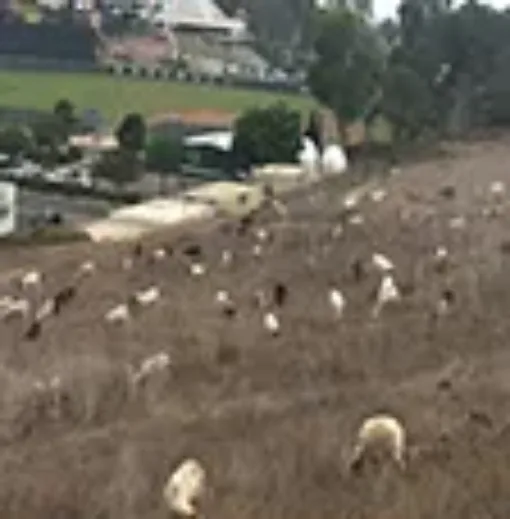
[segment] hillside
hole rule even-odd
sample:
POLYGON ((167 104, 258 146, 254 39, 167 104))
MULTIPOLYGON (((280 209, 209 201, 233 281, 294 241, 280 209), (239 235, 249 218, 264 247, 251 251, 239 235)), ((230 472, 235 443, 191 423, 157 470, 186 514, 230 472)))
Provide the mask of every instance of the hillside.
POLYGON ((270 229, 273 237, 259 259, 252 255, 253 233, 238 236, 228 224, 178 237, 169 234, 144 241, 142 255, 129 272, 120 267, 129 247, 80 245, 55 249, 0 251, 2 293, 16 293, 11 280, 18 269, 40 268, 47 277, 42 288, 47 295, 65 283, 83 260, 93 259, 99 267, 61 314, 45 323, 40 337, 31 342, 21 337, 26 325, 15 320, 1 324, 0 473, 0 508, 5 519, 106 518, 112 519, 167 518, 160 491, 171 470, 183 457, 196 456, 206 465, 211 482, 204 517, 228 519, 350 519, 507 519, 510 476, 510 355, 508 351, 510 288, 508 279, 510 202, 506 195, 498 205, 489 188, 492 181, 510 182, 507 141, 458 146, 453 156, 409 166, 383 182, 387 197, 377 202, 367 195, 358 205, 365 222, 357 226, 344 221, 343 196, 336 181, 288 197, 288 215, 280 218, 267 209, 257 216, 255 225, 270 229), (411 446, 408 472, 399 475, 389 467, 371 468, 353 477, 344 468, 360 419, 382 409, 395 413, 407 425, 411 446), (377 250, 392 259, 404 300, 372 318, 373 295, 381 276, 370 267, 370 256, 377 250), (160 286, 164 297, 122 326, 104 323, 103 314, 133 291, 153 284, 160 286), (288 286, 288 300, 278 312, 282 327, 280 337, 268 337, 261 325, 262 314, 253 303, 255 290, 271 288, 278 281, 288 286), (134 395, 128 391, 126 367, 163 350, 173 359, 170 370, 153 377, 134 395), (199 243, 209 272, 202 278, 189 277, 182 251, 185 243, 199 243), (348 303, 342 320, 336 320, 327 298, 331 282, 343 291, 348 303), (237 315, 230 320, 213 304, 216 290, 227 289, 237 304, 237 315), (51 400, 49 389, 36 390, 34 382, 60 376, 59 406, 51 400), (454 292, 453 304, 445 315, 437 315, 436 308, 445 288, 454 292), (173 246, 173 255, 156 263, 149 261, 150 251, 161 245, 173 246), (442 245, 450 251, 446 269, 435 268, 434 250, 442 245), (234 250, 234 263, 229 267, 220 265, 221 250, 234 250), (360 279, 355 278, 352 263, 360 259, 366 264, 360 279), (461 215, 467 220, 465 228, 452 228, 451 221, 461 215), (331 230, 342 220, 345 232, 332 240, 331 230))

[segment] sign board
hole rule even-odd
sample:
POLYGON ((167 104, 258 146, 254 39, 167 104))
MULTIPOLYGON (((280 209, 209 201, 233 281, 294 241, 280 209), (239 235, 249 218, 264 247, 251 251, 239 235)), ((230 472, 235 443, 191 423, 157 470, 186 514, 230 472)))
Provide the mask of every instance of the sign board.
POLYGON ((0 237, 8 236, 14 232, 16 228, 17 208, 17 188, 16 184, 8 182, 0 182, 0 237))

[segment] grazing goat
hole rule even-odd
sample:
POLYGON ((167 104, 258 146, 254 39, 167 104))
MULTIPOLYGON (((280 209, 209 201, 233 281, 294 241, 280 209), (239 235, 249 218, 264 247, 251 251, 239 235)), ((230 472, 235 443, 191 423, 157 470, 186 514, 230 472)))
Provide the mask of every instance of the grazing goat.
POLYGON ((202 253, 202 249, 200 245, 196 244, 189 244, 184 247, 182 251, 184 255, 185 255, 192 258, 197 258, 201 257, 202 253))
POLYGON ((372 261, 374 266, 382 272, 386 273, 392 271, 395 267, 392 261, 388 258, 382 254, 378 253, 374 253, 372 257, 372 261))
POLYGON ((273 299, 275 304, 280 307, 284 305, 286 302, 288 298, 288 290, 287 286, 282 283, 279 282, 274 285, 273 290, 273 299))
POLYGON ((132 374, 132 382, 135 384, 139 384, 145 380, 152 374, 157 372, 161 372, 167 369, 171 366, 171 359, 169 354, 165 352, 160 352, 147 358, 142 361, 138 370, 132 374))
POLYGON ((154 303, 160 299, 161 293, 160 289, 156 286, 152 286, 145 290, 137 292, 133 296, 132 303, 144 307, 148 306, 154 303))
POLYGON ((401 295, 392 276, 388 274, 383 277, 383 278, 380 284, 377 295, 377 299, 376 304, 374 308, 373 314, 376 318, 379 315, 381 310, 386 304, 400 301, 401 295))
POLYGON ((329 292, 329 301, 334 310, 337 317, 342 317, 343 315, 346 304, 346 300, 344 296, 341 291, 335 288, 331 288, 329 292))
POLYGON ((42 324, 39 320, 34 320, 30 325, 24 334, 24 338, 28 340, 35 340, 40 337, 40 336, 42 332, 42 324))
POLYGON ((405 428, 397 418, 386 414, 378 414, 364 420, 358 431, 357 438, 350 464, 350 468, 355 471, 360 469, 363 461, 370 450, 377 448, 382 448, 388 453, 401 469, 405 469, 405 460, 407 436, 405 428))
POLYGON ((190 274, 194 277, 200 277, 206 274, 206 269, 204 265, 200 263, 192 263, 190 266, 190 274))
POLYGON ((30 309, 30 305, 28 301, 24 299, 16 299, 10 296, 7 296, 0 299, 0 318, 6 320, 16 316, 24 317, 27 316, 30 309))
POLYGON ((68 285, 57 292, 53 299, 54 303, 53 311, 54 315, 59 315, 64 306, 68 304, 71 300, 75 298, 77 294, 77 288, 72 285, 68 285))
POLYGON ((197 515, 197 508, 196 501, 202 497, 205 491, 206 479, 206 471, 196 459, 185 459, 173 473, 169 478, 163 490, 163 496, 166 503, 171 512, 187 517, 191 517, 197 515))
POLYGON ((271 335, 275 336, 279 335, 281 329, 279 319, 274 313, 270 312, 264 315, 263 319, 263 323, 264 327, 271 335))
POLYGON ((28 272, 24 274, 20 280, 20 284, 22 289, 26 289, 30 287, 35 287, 41 285, 43 278, 42 273, 36 270, 28 272))
POLYGON ((229 293, 225 290, 221 290, 216 293, 215 301, 220 305, 225 316, 230 317, 234 317, 237 311, 235 304, 232 299, 229 293))
POLYGON ((116 323, 127 322, 130 318, 130 312, 128 304, 120 304, 108 311, 105 315, 105 320, 112 323, 116 323))

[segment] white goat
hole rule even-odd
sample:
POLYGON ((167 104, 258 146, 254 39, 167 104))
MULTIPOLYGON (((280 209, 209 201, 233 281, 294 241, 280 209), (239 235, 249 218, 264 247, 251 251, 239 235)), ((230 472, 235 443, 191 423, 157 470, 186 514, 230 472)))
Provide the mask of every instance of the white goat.
POLYGON ((49 317, 55 313, 55 302, 54 298, 47 298, 37 310, 35 316, 35 321, 41 322, 49 317))
POLYGON ((256 230, 255 233, 256 238, 261 242, 265 242, 269 240, 270 236, 270 234, 268 230, 264 228, 261 227, 256 230))
POLYGON ((232 300, 230 294, 225 290, 219 290, 216 294, 215 299, 218 304, 223 305, 227 305, 232 304, 232 300))
POLYGON ((226 249, 222 251, 221 256, 221 264, 224 266, 229 266, 232 264, 233 260, 233 254, 231 250, 226 249))
POLYGON ((374 189, 370 194, 370 198, 371 198, 373 202, 378 203, 382 201, 386 198, 387 194, 385 190, 383 189, 374 189))
POLYGON ((345 196, 343 200, 343 205, 345 209, 350 210, 354 210, 358 205, 360 201, 360 195, 356 191, 345 196))
POLYGON ((154 373, 163 371, 167 369, 171 366, 171 359, 169 354, 165 352, 160 352, 144 359, 141 363, 139 368, 132 376, 132 381, 136 384, 144 380, 149 376, 154 373))
POLYGON ((401 295, 393 277, 388 274, 382 278, 378 291, 376 304, 374 308, 373 315, 378 316, 382 308, 389 303, 397 302, 401 300, 401 295))
POLYGON ((78 270, 79 274, 84 275, 89 275, 93 273, 96 269, 96 264, 92 261, 85 261, 80 265, 78 270))
POLYGON ((14 298, 10 296, 5 296, 0 299, 0 318, 4 319, 8 319, 12 317, 18 316, 23 317, 27 316, 30 309, 30 305, 28 301, 24 299, 18 298, 14 298))
POLYGON ((329 292, 329 300, 335 312, 338 317, 342 317, 346 304, 346 300, 343 294, 338 289, 332 288, 329 292))
POLYGON ((277 316, 273 312, 269 312, 265 314, 264 313, 263 322, 264 327, 271 335, 275 336, 279 334, 281 329, 280 322, 277 316))
POLYGON ((440 261, 445 260, 448 256, 448 251, 445 246, 441 246, 437 248, 436 247, 435 253, 434 255, 435 259, 440 261))
POLYGON ((40 286, 43 278, 42 273, 36 270, 32 270, 24 274, 21 279, 20 282, 23 289, 27 289, 29 287, 33 287, 40 286))
POLYGON ((159 261, 160 261, 166 258, 167 254, 166 250, 163 248, 158 248, 152 251, 152 256, 154 260, 159 261))
POLYGON ((490 184, 490 193, 494 196, 498 197, 502 197, 506 192, 506 187, 504 183, 500 181, 495 181, 490 184))
POLYGON ((130 317, 130 313, 128 305, 124 304, 121 304, 116 306, 110 310, 105 314, 105 318, 107 322, 116 323, 127 322, 130 317))
POLYGON ((206 479, 206 472, 202 465, 195 459, 185 459, 168 479, 163 491, 163 497, 170 511, 182 516, 191 517, 197 515, 197 510, 196 501, 202 497, 205 491, 206 479))
POLYGON ((389 258, 382 254, 378 253, 374 253, 372 256, 372 262, 375 267, 382 272, 386 273, 395 270, 395 265, 389 258))
POLYGON ((284 217, 288 215, 288 211, 287 207, 284 203, 279 200, 275 198, 276 199, 272 199, 272 204, 276 212, 280 217, 284 217))
POLYGON ((350 465, 354 470, 359 467, 368 450, 378 447, 383 448, 388 452, 401 469, 405 469, 405 460, 407 436, 405 428, 397 418, 386 414, 378 414, 364 420, 358 431, 357 438, 350 465))
POLYGON ((326 147, 322 155, 321 160, 322 170, 325 175, 343 174, 348 168, 348 162, 347 157, 342 147, 337 144, 328 144, 326 147))
POLYGON ((354 226, 360 226, 364 224, 365 220, 364 216, 358 213, 350 216, 348 221, 349 223, 350 224, 354 226))
POLYGON ((194 277, 200 277, 206 274, 206 269, 204 265, 200 263, 192 263, 190 266, 190 274, 194 277))
POLYGON ((153 304, 161 298, 161 290, 156 286, 152 286, 145 290, 137 292, 134 296, 137 303, 141 306, 145 307, 153 304))
POLYGON ((465 217, 461 216, 456 216, 458 217, 452 217, 449 221, 449 225, 450 229, 455 230, 464 230, 467 224, 465 217))

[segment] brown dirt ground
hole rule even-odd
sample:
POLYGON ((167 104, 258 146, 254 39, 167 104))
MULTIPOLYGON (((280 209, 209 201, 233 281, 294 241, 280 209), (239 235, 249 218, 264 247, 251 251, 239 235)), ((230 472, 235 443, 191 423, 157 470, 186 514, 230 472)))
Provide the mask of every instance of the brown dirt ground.
MULTIPOLYGON (((94 257, 100 270, 80 287, 78 294, 60 316, 47 322, 38 341, 23 340, 24 322, 1 323, 0 374, 0 518, 5 519, 156 519, 168 517, 160 493, 171 470, 183 457, 196 456, 208 467, 210 486, 204 505, 204 517, 223 519, 508 519, 510 515, 510 352, 509 348, 510 258, 500 247, 509 238, 510 200, 505 200, 501 217, 482 217, 482 208, 494 204, 487 187, 492 180, 510 181, 508 140, 459 146, 454 156, 412 165, 384 182, 389 197, 377 204, 367 199, 361 205, 366 221, 362 227, 346 226, 344 236, 332 242, 327 233, 341 217, 339 185, 333 182, 288 197, 289 217, 284 221, 267 211, 257 218, 274 231, 274 239, 260 260, 250 255, 253 236, 235 237, 224 229, 197 230, 186 238, 200 242, 209 271, 205 278, 190 279, 179 254, 153 265, 144 257, 129 274, 118 267, 127 245, 89 245, 0 251, 0 279, 2 293, 16 293, 9 278, 20 268, 39 267, 46 275, 45 294, 64 284, 81 260, 94 257), (409 471, 400 475, 389 466, 369 467, 357 477, 346 473, 345 463, 358 423, 365 415, 384 409, 402 418, 408 428, 411 445, 409 471), (375 320, 370 318, 371 298, 379 278, 373 271, 356 283, 349 267, 355 257, 367 258, 376 249, 390 256, 397 264, 396 279, 405 290, 404 301, 375 320), (135 288, 143 288, 154 281, 163 289, 164 299, 123 327, 106 326, 101 316, 135 288), (277 279, 289 284, 289 300, 280 311, 282 336, 268 339, 261 327, 261 312, 251 304, 255 288, 269 288, 277 279), (163 349, 174 359, 170 373, 154 378, 136 395, 129 394, 124 367, 163 349), (32 388, 35 380, 61 375, 64 391, 60 413, 32 388), (326 301, 330 281, 345 291, 348 303, 344 319, 336 322, 326 301), (229 322, 212 303, 216 289, 228 289, 238 304, 239 315, 229 322), (443 287, 454 288, 458 300, 450 314, 434 320, 433 309, 443 287), (445 274, 434 271, 432 253, 439 244, 448 246, 453 261, 445 274), (234 250, 238 258, 229 270, 218 264, 224 246, 234 250), (460 214, 468 218, 466 230, 450 230, 447 218, 460 214), (447 201, 437 193, 445 183, 456 186, 456 198, 447 201)), ((173 243, 178 251, 180 241, 168 233, 145 240, 145 251, 160 243, 173 243)))

